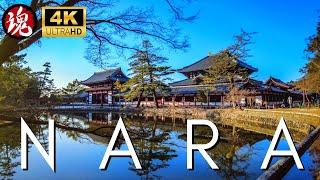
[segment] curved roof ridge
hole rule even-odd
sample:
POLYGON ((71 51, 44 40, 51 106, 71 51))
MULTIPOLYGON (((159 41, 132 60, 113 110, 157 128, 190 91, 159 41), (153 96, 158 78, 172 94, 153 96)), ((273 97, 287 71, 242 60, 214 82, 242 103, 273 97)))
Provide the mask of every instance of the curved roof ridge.
MULTIPOLYGON (((198 61, 195 62, 189 65, 177 70, 177 71, 181 73, 188 72, 196 71, 205 70, 214 65, 214 58, 215 60, 216 55, 212 55, 210 56, 206 56, 198 61), (211 62, 212 60, 213 62, 211 62)), ((236 61, 238 65, 248 69, 254 72, 258 71, 258 69, 252 66, 241 60, 236 60, 236 61)))
POLYGON ((94 74, 98 74, 103 73, 114 70, 114 71, 119 70, 121 70, 121 67, 116 67, 112 68, 105 69, 102 71, 94 72, 94 74))
POLYGON ((205 57, 189 65, 179 69, 176 70, 179 71, 183 69, 185 69, 198 63, 202 61, 207 60, 205 59, 212 56, 205 56, 205 57))
POLYGON ((122 75, 122 77, 118 78, 117 79, 120 79, 120 81, 127 81, 129 79, 122 71, 120 67, 116 67, 118 68, 108 69, 105 70, 100 72, 96 72, 87 79, 81 82, 82 84, 87 85, 95 83, 97 83, 105 81, 109 79, 115 80, 116 78, 117 77, 114 77, 114 74, 119 73, 123 74, 122 75))

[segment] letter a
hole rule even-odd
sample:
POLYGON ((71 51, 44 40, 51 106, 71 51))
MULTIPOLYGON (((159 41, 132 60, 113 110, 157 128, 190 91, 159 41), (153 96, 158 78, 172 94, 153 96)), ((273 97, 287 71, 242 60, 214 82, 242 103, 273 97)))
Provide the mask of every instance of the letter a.
POLYGON ((214 123, 208 120, 187 120, 187 169, 193 169, 193 157, 194 153, 193 152, 194 150, 198 150, 209 164, 212 169, 219 169, 219 168, 213 161, 210 157, 205 150, 210 148, 214 146, 218 140, 218 136, 219 136, 218 130, 214 123), (210 127, 212 131, 212 137, 211 141, 207 144, 193 144, 193 125, 206 125, 210 127))
POLYGON ((295 162, 299 170, 300 169, 304 169, 298 154, 295 147, 292 139, 286 125, 284 120, 283 117, 282 117, 276 130, 273 138, 270 145, 264 160, 262 164, 261 169, 267 169, 268 166, 272 156, 293 156, 295 162), (281 131, 282 131, 289 146, 290 150, 275 150, 277 143, 280 140, 281 136, 281 131))
POLYGON ((28 169, 27 154, 28 153, 27 148, 28 148, 27 137, 28 136, 35 146, 39 151, 49 165, 54 172, 55 170, 55 141, 54 120, 50 119, 48 120, 49 122, 49 135, 48 139, 49 141, 49 145, 48 150, 49 148, 49 153, 47 154, 45 150, 35 136, 31 130, 25 122, 23 118, 21 118, 21 169, 26 170, 28 169))
POLYGON ((131 141, 129 136, 126 130, 125 126, 121 117, 120 117, 113 134, 102 161, 99 168, 103 171, 106 167, 106 163, 107 164, 110 158, 110 156, 131 156, 135 165, 136 169, 142 169, 141 165, 135 152, 131 141), (113 150, 114 145, 120 132, 121 130, 123 135, 126 145, 127 143, 128 150, 113 150))

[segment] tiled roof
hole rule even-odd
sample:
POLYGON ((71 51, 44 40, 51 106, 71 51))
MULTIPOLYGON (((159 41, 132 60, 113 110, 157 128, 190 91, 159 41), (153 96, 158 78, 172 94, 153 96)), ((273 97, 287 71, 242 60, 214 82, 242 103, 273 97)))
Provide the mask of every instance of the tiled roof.
MULTIPOLYGON (((203 81, 201 79, 203 78, 198 76, 199 77, 194 78, 186 79, 171 83, 169 83, 169 86, 175 87, 176 86, 184 86, 197 85, 201 85, 203 81)), ((255 80, 250 78, 249 80, 245 80, 241 78, 236 77, 235 80, 235 82, 244 82, 246 81, 251 82, 257 84, 263 84, 263 82, 261 81, 255 80)), ((217 80, 216 82, 217 84, 222 83, 227 83, 229 82, 225 79, 220 79, 222 80, 217 80)))
MULTIPOLYGON (((171 94, 195 94, 203 88, 204 87, 194 86, 186 86, 182 87, 179 87, 171 88, 171 94)), ((229 91, 229 86, 226 84, 220 84, 215 86, 214 90, 210 91, 212 93, 224 93, 229 91)))
MULTIPOLYGON (((244 88, 250 90, 250 92, 254 93, 255 92, 259 93, 257 92, 263 93, 261 92, 271 93, 269 92, 278 93, 284 93, 301 94, 301 92, 294 90, 290 89, 286 90, 273 85, 266 84, 261 81, 260 81, 253 79, 248 79, 248 80, 240 82, 238 82, 234 85, 238 88, 244 88)), ((197 94, 202 89, 204 89, 205 85, 203 85, 195 84, 194 80, 190 79, 186 79, 181 81, 180 81, 170 84, 171 88, 171 93, 172 95, 179 94, 197 94)), ((224 93, 228 93, 229 91, 229 84, 227 83, 217 83, 214 89, 209 93, 218 93, 216 94, 224 93)))
MULTIPOLYGON (((197 71, 206 70, 212 66, 213 64, 214 66, 214 60, 215 56, 210 56, 212 55, 208 56, 207 56, 200 60, 190 65, 180 69, 178 69, 178 72, 184 73, 182 72, 188 72, 197 71)), ((254 72, 255 72, 259 69, 253 67, 242 61, 238 60, 237 62, 241 67, 246 68, 254 72)))
POLYGON ((272 86, 269 87, 272 92, 282 93, 286 93, 286 91, 284 91, 276 87, 272 86))
POLYGON ((266 82, 266 84, 271 85, 269 84, 277 85, 284 88, 288 89, 292 87, 292 86, 284 82, 279 79, 272 77, 270 77, 266 82))
POLYGON ((298 90, 292 90, 292 89, 288 91, 291 93, 300 95, 304 94, 300 91, 298 90))
POLYGON ((171 90, 171 94, 196 94, 198 92, 198 88, 196 87, 182 87, 178 88, 172 88, 171 90))
MULTIPOLYGON (((270 92, 283 93, 287 93, 290 91, 286 91, 279 88, 275 86, 265 84, 261 81, 256 80, 252 79, 248 79, 248 80, 240 82, 238 82, 234 85, 238 88, 248 88, 247 84, 252 84, 254 87, 254 89, 250 89, 253 93, 253 91, 258 92, 266 92, 264 91, 270 92)), ((171 94, 195 94, 202 89, 203 89, 204 86, 199 86, 194 85, 192 79, 187 79, 185 80, 179 81, 175 83, 170 84, 171 88, 171 94)), ((216 84, 214 90, 210 92, 212 93, 227 93, 229 90, 229 84, 227 83, 220 83, 216 84)), ((290 92, 293 93, 299 93, 297 92, 290 92)))
POLYGON ((171 86, 186 86, 193 85, 197 85, 197 82, 193 79, 186 79, 179 81, 168 84, 171 86))
POLYGON ((81 84, 88 85, 103 82, 109 80, 117 81, 118 79, 120 82, 124 82, 128 80, 129 79, 121 70, 121 68, 117 68, 113 69, 108 69, 104 71, 95 73, 90 77, 86 80, 81 82, 83 83, 81 84))

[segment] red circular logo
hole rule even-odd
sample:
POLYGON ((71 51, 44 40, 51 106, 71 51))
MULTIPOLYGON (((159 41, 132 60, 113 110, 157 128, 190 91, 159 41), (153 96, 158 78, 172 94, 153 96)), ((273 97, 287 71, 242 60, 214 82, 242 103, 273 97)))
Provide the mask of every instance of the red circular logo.
POLYGON ((14 38, 21 39, 26 38, 32 35, 36 29, 37 23, 36 15, 34 11, 28 6, 21 4, 15 4, 7 9, 4 14, 2 20, 2 25, 6 33, 10 36, 14 38))

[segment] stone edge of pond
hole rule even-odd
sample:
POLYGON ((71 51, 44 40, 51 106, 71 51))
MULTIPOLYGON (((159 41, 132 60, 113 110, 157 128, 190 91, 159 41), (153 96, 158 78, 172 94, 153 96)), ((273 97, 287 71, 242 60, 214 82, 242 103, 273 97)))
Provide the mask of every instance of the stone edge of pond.
MULTIPOLYGON (((266 171, 260 175, 257 179, 259 180, 272 179, 277 179, 281 178, 286 175, 288 171, 289 171, 294 164, 294 160, 293 157, 288 157, 279 160, 272 166, 266 171)), ((297 150, 298 153, 300 157, 304 154, 307 149, 309 149, 309 148, 320 135, 320 127, 318 127, 310 133, 307 138, 306 138, 298 145, 297 150)))

